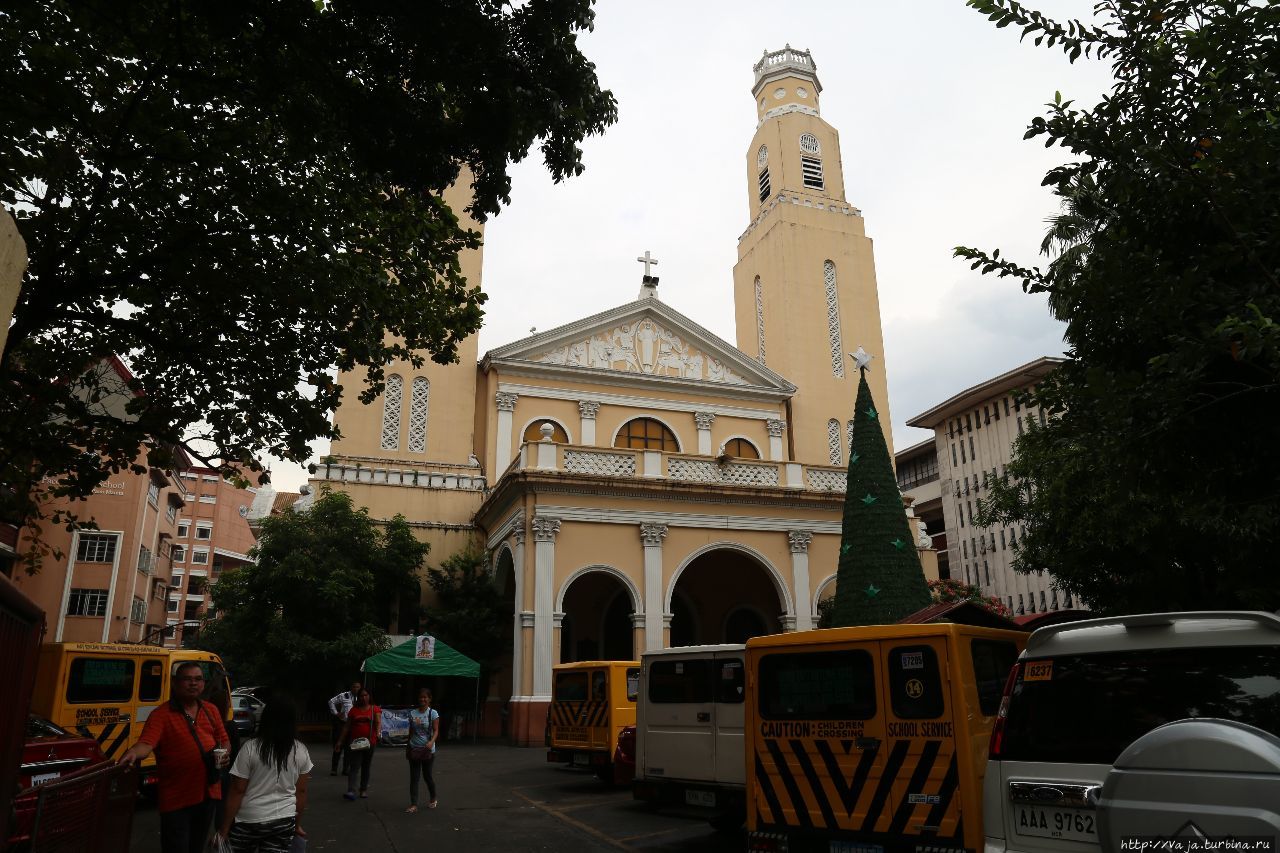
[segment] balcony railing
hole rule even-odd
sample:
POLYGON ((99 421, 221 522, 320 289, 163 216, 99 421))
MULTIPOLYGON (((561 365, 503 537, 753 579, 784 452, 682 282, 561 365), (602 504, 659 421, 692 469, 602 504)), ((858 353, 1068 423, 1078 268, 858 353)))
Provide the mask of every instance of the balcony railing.
POLYGON ((545 442, 530 442, 522 445, 519 455, 508 470, 552 471, 591 476, 647 479, 767 488, 803 489, 826 492, 843 492, 846 487, 846 471, 843 467, 809 465, 795 462, 753 460, 730 457, 716 457, 638 449, 589 447, 545 442))

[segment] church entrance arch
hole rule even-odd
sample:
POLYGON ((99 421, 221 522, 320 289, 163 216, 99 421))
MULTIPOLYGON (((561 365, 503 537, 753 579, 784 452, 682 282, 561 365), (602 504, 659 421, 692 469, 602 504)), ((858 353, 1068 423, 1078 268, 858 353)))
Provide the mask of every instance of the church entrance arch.
POLYGON ((494 693, 505 702, 513 695, 518 695, 522 690, 518 669, 521 652, 516 642, 519 629, 518 579, 515 570, 513 556, 509 547, 503 546, 494 560, 493 583, 502 595, 504 619, 503 624, 503 647, 506 651, 504 659, 499 662, 494 683, 494 693))
POLYGON ((781 632, 782 617, 791 612, 788 594, 776 572, 763 558, 746 548, 729 543, 721 543, 706 548, 692 556, 677 572, 671 588, 669 611, 672 615, 670 637, 670 646, 745 642, 749 637, 781 632))
POLYGON ((635 660, 633 617, 639 594, 624 574, 610 567, 594 566, 580 570, 569 578, 562 589, 557 609, 562 615, 560 630, 560 663, 589 660, 635 660))

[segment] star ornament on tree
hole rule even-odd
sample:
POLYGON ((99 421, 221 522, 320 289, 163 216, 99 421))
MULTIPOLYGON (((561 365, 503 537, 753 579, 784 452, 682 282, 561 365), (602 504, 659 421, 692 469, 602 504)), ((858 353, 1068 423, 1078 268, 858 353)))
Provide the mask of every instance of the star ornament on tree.
POLYGON ((868 506, 876 502, 877 498, 869 493, 861 499, 864 504, 868 506))
POLYGON ((876 597, 882 590, 873 584, 870 584, 865 590, 866 595, 870 598, 876 597))
POLYGON ((859 371, 865 370, 869 367, 870 363, 875 356, 868 354, 860 345, 857 350, 853 353, 848 354, 851 359, 853 359, 856 367, 859 371))

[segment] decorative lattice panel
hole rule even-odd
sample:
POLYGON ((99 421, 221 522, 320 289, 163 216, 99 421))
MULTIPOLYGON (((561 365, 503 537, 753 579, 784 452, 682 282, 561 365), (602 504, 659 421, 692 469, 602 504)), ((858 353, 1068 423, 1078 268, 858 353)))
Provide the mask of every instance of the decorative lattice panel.
POLYGON ((853 420, 849 420, 846 425, 846 438, 845 447, 848 448, 852 445, 854 422, 853 420))
POLYGON ((731 484, 763 486, 777 486, 779 482, 778 467, 770 465, 730 464, 722 468, 720 482, 731 484))
POLYGON ((828 316, 828 328, 833 372, 836 377, 844 378, 844 358, 842 350, 842 339, 836 282, 836 271, 834 263, 828 260, 824 262, 824 276, 828 316))
POLYGON ((717 464, 707 460, 672 458, 668 464, 668 476, 672 479, 677 480, 699 482, 718 482, 720 478, 717 464))
POLYGON ((403 391, 403 378, 395 373, 386 378, 384 393, 384 411, 381 435, 381 448, 385 450, 395 450, 399 448, 403 391))
POLYGON ((843 458, 843 451, 841 439, 841 429, 839 421, 835 419, 831 419, 828 424, 829 459, 831 464, 836 465, 841 465, 843 458))
POLYGON ((758 361, 762 364, 766 364, 765 326, 762 287, 761 279, 756 276, 754 284, 754 291, 756 318, 758 346, 758 361))
POLYGON ((408 451, 415 453, 426 453, 426 440, 430 381, 423 377, 415 377, 411 384, 410 416, 408 438, 408 451))
POLYGON ((847 482, 847 474, 843 472, 818 469, 808 469, 807 474, 807 483, 810 490, 825 491, 845 491, 847 482))
POLYGON ((564 454, 565 470, 572 473, 606 476, 633 477, 637 474, 636 456, 632 454, 602 453, 571 450, 566 450, 564 454))

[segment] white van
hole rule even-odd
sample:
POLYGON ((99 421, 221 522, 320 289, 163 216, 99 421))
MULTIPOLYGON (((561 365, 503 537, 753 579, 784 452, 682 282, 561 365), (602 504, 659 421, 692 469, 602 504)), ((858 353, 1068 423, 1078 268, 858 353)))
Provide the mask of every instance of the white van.
POLYGON ((642 656, 641 682, 637 706, 636 766, 633 796, 657 806, 670 805, 703 807, 714 811, 711 824, 720 829, 737 829, 745 818, 745 749, 744 740, 745 678, 745 645, 728 644, 680 647, 648 652, 642 656))
POLYGON ((1010 675, 991 738, 983 801, 986 853, 1074 853, 1125 849, 1125 839, 1255 837, 1271 838, 1267 850, 1280 834, 1280 616, 1264 612, 1194 612, 1117 616, 1046 627, 1034 632, 1010 675))

